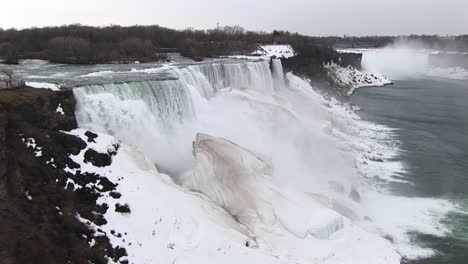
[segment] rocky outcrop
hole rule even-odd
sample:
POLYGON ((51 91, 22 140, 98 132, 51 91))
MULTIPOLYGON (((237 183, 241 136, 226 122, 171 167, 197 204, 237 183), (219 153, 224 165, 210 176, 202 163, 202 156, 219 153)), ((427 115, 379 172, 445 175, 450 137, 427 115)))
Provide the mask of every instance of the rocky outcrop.
POLYGON ((14 88, 19 87, 24 85, 24 81, 18 80, 1 80, 0 78, 0 89, 14 88))
POLYGON ((345 67, 351 66, 355 68, 360 70, 362 67, 362 53, 340 53, 339 59, 338 61, 340 66, 345 67))
MULTIPOLYGON (((75 100, 71 91, 62 91, 54 92, 46 89, 18 88, 0 91, 0 255, 1 263, 9 264, 16 263, 90 263, 108 263, 107 257, 118 259, 126 252, 113 248, 106 236, 96 237, 93 230, 79 220, 78 216, 99 224, 105 222, 102 215, 107 209, 105 205, 97 205, 96 201, 100 194, 92 187, 77 190, 69 183, 71 179, 84 185, 99 181, 100 188, 111 192, 116 185, 96 175, 80 173, 78 165, 69 157, 79 153, 87 146, 86 142, 75 136, 62 132, 78 127, 74 115, 75 100)), ((105 166, 110 158, 90 151, 86 157, 94 163, 105 166)))
POLYGON ((338 85, 330 78, 329 71, 326 67, 327 64, 333 64, 342 67, 352 67, 357 69, 361 69, 361 64, 362 54, 339 53, 335 50, 331 48, 323 46, 311 46, 299 52, 296 56, 281 60, 285 71, 289 71, 297 75, 309 80, 313 87, 321 91, 322 94, 338 98, 343 98, 347 97, 347 93, 344 93, 342 88, 338 85))
POLYGON ((390 79, 383 75, 378 73, 373 73, 359 70, 352 66, 342 67, 337 64, 332 63, 324 65, 324 67, 327 71, 327 78, 333 86, 338 93, 343 97, 348 97, 352 95, 356 89, 364 87, 376 87, 388 85, 393 83, 390 79))

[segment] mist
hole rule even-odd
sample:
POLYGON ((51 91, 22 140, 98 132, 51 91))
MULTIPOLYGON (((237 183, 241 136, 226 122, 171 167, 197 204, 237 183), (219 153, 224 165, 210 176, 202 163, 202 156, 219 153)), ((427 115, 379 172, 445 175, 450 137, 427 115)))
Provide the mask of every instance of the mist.
POLYGON ((468 77, 468 71, 463 58, 468 56, 460 52, 446 52, 434 50, 433 47, 421 41, 410 41, 403 39, 399 39, 392 44, 380 49, 375 49, 363 50, 362 67, 367 70, 373 72, 379 72, 384 74, 394 80, 412 79, 431 76, 453 79, 464 79, 468 77))

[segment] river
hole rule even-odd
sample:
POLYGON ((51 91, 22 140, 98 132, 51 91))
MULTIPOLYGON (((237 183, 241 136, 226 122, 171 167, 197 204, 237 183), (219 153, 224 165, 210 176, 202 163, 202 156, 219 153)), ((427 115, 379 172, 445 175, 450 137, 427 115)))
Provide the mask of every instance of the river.
POLYGON ((392 191, 398 195, 445 199, 455 204, 459 208, 460 212, 448 214, 441 222, 451 231, 440 237, 415 233, 412 237, 415 243, 436 250, 437 254, 429 258, 410 261, 410 263, 467 263, 468 255, 468 217, 467 213, 468 202, 468 80, 454 80, 423 77, 415 79, 397 80, 394 85, 381 88, 370 88, 358 90, 352 97, 352 102, 361 108, 361 116, 370 121, 398 129, 396 134, 403 150, 399 158, 405 163, 406 169, 402 176, 409 184, 395 182, 391 184, 392 191))

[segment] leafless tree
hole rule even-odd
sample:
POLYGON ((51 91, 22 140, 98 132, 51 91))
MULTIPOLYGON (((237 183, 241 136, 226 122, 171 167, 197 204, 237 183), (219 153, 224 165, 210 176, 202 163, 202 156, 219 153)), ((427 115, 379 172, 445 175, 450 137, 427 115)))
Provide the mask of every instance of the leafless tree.
POLYGON ((48 43, 49 56, 55 61, 59 62, 72 63, 83 63, 88 62, 91 52, 91 46, 89 40, 81 38, 69 37, 58 37, 51 39, 48 43))

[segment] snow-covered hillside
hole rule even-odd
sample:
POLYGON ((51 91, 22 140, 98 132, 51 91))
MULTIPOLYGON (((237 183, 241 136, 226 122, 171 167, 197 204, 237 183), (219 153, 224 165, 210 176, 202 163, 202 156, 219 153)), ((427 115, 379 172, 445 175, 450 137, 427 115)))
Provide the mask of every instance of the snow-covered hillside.
MULTIPOLYGON (((77 129, 69 133, 87 142, 88 146, 71 159, 80 165, 79 173, 94 173, 105 177, 118 186, 111 192, 103 193, 97 202, 109 208, 103 216, 107 223, 100 226, 79 215, 75 216, 95 230, 95 237, 91 239, 90 246, 101 236, 107 236, 115 247, 125 248, 128 256, 119 260, 131 263, 320 263, 399 263, 400 257, 394 250, 390 242, 376 235, 367 232, 353 224, 350 220, 333 210, 331 200, 324 196, 302 193, 293 193, 279 188, 271 182, 271 164, 253 152, 226 140, 199 133, 193 146, 196 159, 195 171, 185 181, 188 189, 175 184, 170 177, 159 172, 151 161, 135 148, 122 144, 118 144, 114 138, 100 133, 91 143, 85 134, 87 130, 77 129), (116 152, 110 166, 96 167, 84 161, 84 153, 90 149, 100 153, 116 152)), ((79 183, 70 181, 76 190, 82 188, 79 183)))

